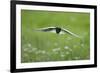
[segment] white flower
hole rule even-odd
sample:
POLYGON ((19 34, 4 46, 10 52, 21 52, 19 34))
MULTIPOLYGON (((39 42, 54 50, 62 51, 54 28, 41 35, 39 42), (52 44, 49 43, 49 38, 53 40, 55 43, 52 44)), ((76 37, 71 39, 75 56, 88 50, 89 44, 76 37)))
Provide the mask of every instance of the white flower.
POLYGON ((67 46, 65 46, 64 49, 66 49, 66 50, 70 48, 67 46))
POLYGON ((32 47, 30 43, 28 43, 28 47, 32 47))
POLYGON ((66 52, 67 56, 69 53, 70 52, 66 52))
POLYGON ((62 54, 61 53, 61 57, 64 57, 66 55, 62 54))
POLYGON ((51 50, 54 52, 56 52, 60 50, 60 48, 56 48, 51 50))
POLYGON ((36 51, 38 49, 36 48, 32 48, 31 52, 32 51, 36 51))
POLYGON ((40 52, 43 54, 45 54, 47 52, 43 50, 43 51, 40 52))
POLYGON ((74 57, 75 60, 78 60, 80 58, 78 57, 74 57))

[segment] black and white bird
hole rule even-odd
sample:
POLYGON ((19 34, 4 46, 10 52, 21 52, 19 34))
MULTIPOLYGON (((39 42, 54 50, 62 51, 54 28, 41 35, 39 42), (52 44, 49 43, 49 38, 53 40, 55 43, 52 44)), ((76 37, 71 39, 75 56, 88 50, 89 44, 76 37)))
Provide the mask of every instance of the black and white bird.
POLYGON ((36 30, 38 31, 49 32, 53 32, 57 34, 61 34, 59 33, 65 34, 66 33, 72 35, 72 36, 80 38, 79 36, 73 33, 66 29, 58 27, 47 27, 45 28, 41 28, 36 30))

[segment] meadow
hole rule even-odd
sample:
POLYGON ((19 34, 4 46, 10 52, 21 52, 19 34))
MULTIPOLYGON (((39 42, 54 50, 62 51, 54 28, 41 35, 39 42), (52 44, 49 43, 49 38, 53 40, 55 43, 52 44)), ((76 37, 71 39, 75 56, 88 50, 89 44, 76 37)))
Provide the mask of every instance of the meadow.
POLYGON ((69 12, 64 12, 48 11, 30 10, 21 10, 21 61, 22 63, 39 62, 56 61, 64 61, 85 60, 90 59, 90 15, 89 13, 69 12), (59 27, 67 29, 72 32, 76 34, 80 37, 80 39, 72 36, 68 34, 57 34, 49 32, 44 32, 34 31, 34 29, 44 28, 47 27, 59 27))

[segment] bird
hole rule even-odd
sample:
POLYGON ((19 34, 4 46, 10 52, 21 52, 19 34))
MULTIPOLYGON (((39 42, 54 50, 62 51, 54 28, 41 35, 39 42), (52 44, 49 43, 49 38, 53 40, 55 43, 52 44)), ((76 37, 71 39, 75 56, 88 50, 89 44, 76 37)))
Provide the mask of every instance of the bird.
POLYGON ((80 38, 79 36, 73 33, 66 29, 59 27, 46 27, 44 28, 36 29, 37 31, 50 32, 55 32, 57 34, 63 33, 63 34, 67 33, 65 34, 69 34, 75 37, 80 38))

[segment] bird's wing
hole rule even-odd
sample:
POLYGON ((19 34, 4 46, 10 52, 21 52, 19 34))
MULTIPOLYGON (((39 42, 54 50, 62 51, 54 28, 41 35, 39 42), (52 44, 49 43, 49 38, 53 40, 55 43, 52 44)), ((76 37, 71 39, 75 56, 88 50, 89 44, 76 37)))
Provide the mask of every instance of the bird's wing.
POLYGON ((62 28, 62 31, 71 35, 76 37, 81 38, 79 36, 73 33, 66 29, 62 28))
POLYGON ((44 32, 55 30, 55 27, 45 27, 47 28, 42 28, 36 30, 38 31, 46 31, 44 32))

